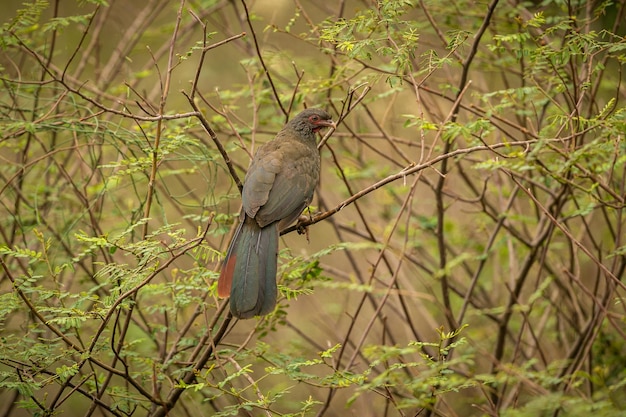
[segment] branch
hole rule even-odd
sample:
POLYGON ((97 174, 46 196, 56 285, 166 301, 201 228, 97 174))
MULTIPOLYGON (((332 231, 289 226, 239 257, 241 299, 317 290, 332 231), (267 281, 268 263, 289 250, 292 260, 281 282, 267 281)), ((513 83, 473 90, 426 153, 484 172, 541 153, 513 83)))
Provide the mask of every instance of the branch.
POLYGON ((279 107, 285 117, 289 117, 289 112, 284 108, 272 78, 262 56, 256 35, 250 17, 248 8, 246 4, 245 0, 241 0, 245 11, 246 17, 247 22, 250 28, 251 35, 252 35, 255 47, 256 52, 260 62, 266 75, 269 83, 272 89, 274 96, 279 107))
POLYGON ((531 199, 535 204, 549 219, 554 225, 562 231, 567 238, 593 261, 606 275, 609 278, 618 286, 626 290, 626 284, 624 283, 597 258, 581 243, 577 240, 565 226, 558 221, 546 207, 544 207, 528 188, 523 186, 515 176, 509 173, 509 175, 512 179, 531 199))
POLYGON ((332 209, 320 214, 316 215, 309 219, 299 221, 296 225, 283 229, 280 234, 286 234, 307 226, 317 223, 335 214, 362 197, 390 183, 407 177, 424 169, 432 167, 438 163, 451 158, 476 152, 483 151, 491 151, 498 148, 516 146, 526 146, 536 142, 534 139, 527 141, 521 141, 502 143, 486 146, 482 145, 469 148, 459 149, 438 156, 427 162, 420 164, 410 164, 400 171, 385 178, 375 183, 353 195, 332 209))
POLYGON ((204 116, 191 96, 184 92, 182 92, 185 96, 195 112, 193 114, 200 122, 215 144, 218 150, 222 156, 228 168, 230 174, 237 186, 240 192, 243 190, 243 185, 227 152, 219 140, 216 134, 210 126, 209 122, 204 116))

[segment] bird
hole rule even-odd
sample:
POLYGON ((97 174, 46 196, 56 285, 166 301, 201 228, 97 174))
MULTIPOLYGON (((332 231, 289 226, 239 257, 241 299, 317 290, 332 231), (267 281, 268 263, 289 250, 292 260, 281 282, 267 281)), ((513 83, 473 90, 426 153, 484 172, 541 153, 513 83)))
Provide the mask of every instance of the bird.
POLYGON ((279 232, 295 221, 310 203, 319 180, 321 163, 316 134, 326 127, 337 128, 329 113, 319 108, 309 108, 296 115, 277 133, 274 139, 259 147, 250 164, 243 183, 240 221, 233 235, 223 262, 218 282, 218 296, 222 298, 230 297, 230 312, 236 318, 245 319, 268 314, 275 309, 277 294, 276 277, 279 232))

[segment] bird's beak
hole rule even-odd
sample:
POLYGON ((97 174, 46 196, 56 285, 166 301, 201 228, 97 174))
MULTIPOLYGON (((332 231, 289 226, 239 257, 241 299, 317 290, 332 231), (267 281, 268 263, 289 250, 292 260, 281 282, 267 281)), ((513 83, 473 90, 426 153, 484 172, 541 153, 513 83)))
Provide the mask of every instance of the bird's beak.
POLYGON ((318 121, 318 125, 324 126, 326 127, 330 127, 334 129, 336 129, 337 125, 336 124, 333 120, 323 120, 319 122, 318 121))

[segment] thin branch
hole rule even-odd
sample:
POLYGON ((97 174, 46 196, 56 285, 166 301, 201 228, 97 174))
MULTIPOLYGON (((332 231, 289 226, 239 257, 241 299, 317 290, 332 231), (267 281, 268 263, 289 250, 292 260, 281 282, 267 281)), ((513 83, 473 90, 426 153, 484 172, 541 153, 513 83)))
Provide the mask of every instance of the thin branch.
POLYGON ((275 100, 275 102, 279 107, 285 118, 289 118, 289 113, 287 109, 285 109, 283 105, 269 70, 263 58, 258 42, 255 30, 254 29, 249 12, 248 7, 245 0, 241 0, 245 12, 246 18, 254 43, 257 56, 261 64, 265 74, 271 87, 275 100))
POLYGON ((224 160, 231 176, 235 182, 240 192, 243 190, 243 184, 236 171, 230 157, 210 125, 208 121, 201 112, 194 100, 186 92, 181 92, 186 96, 189 103, 194 110, 193 115, 199 120, 205 131, 210 136, 224 160))

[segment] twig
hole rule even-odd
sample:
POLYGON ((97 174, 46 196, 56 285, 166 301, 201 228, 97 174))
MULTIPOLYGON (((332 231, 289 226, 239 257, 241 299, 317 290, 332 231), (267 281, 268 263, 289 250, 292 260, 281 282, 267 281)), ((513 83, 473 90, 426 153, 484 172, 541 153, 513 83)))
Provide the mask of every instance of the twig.
POLYGON ((204 129, 211 138, 222 156, 228 168, 230 174, 241 193, 243 185, 227 152, 219 140, 209 123, 203 115, 195 102, 186 92, 181 92, 187 99, 194 111, 193 115, 199 120, 204 129))
POLYGON ((273 93, 275 98, 275 101, 278 105, 281 111, 286 118, 289 116, 289 112, 285 109, 283 105, 272 78, 263 58, 261 52, 256 35, 255 31, 253 27, 248 8, 245 0, 241 0, 242 5, 243 5, 246 17, 254 43, 257 56, 263 68, 265 74, 271 87, 273 93))
POLYGON ((469 148, 459 149, 450 152, 436 157, 431 160, 421 164, 412 164, 407 166, 402 170, 383 179, 358 192, 337 205, 337 206, 323 213, 318 214, 309 219, 302 220, 296 225, 286 228, 281 231, 281 235, 295 231, 299 228, 314 224, 331 216, 340 211, 347 206, 362 197, 382 187, 387 184, 404 178, 415 173, 434 166, 444 160, 458 156, 481 151, 487 151, 496 148, 514 146, 524 146, 535 141, 520 141, 498 144, 487 146, 480 145, 469 148))
POLYGON ((611 279, 613 283, 623 289, 626 289, 626 284, 624 283, 616 276, 579 241, 573 236, 569 230, 550 213, 533 194, 528 188, 523 186, 515 176, 510 173, 508 174, 514 182, 529 196, 546 217, 547 216, 553 224, 563 232, 572 243, 588 256, 590 260, 596 264, 600 270, 602 270, 607 277, 611 279))
MULTIPOLYGON (((337 125, 364 99, 371 89, 368 85, 361 84, 351 89, 348 93, 346 99, 347 102, 352 103, 350 107, 348 108, 344 114, 340 114, 337 121, 337 125), (353 101, 353 96, 357 89, 364 86, 363 90, 357 99, 353 101)), ((330 129, 318 143, 317 148, 320 149, 323 147, 334 131, 334 129, 330 129)))

